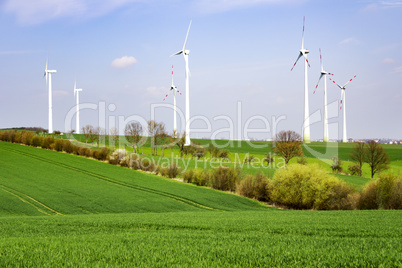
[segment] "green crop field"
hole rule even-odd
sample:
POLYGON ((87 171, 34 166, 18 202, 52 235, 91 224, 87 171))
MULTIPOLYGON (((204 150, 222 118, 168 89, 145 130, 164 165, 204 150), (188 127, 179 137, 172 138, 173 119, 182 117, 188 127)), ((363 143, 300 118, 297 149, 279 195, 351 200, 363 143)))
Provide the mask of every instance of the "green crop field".
MULTIPOLYGON (((195 186, 77 156, 15 144, 0 142, 0 267, 43 267, 76 266, 80 267, 107 266, 134 266, 235 267, 319 266, 330 267, 402 267, 402 225, 402 211, 298 211, 269 208, 261 203, 232 194, 195 186)), ((353 178, 345 177, 350 183, 363 184, 353 178)))

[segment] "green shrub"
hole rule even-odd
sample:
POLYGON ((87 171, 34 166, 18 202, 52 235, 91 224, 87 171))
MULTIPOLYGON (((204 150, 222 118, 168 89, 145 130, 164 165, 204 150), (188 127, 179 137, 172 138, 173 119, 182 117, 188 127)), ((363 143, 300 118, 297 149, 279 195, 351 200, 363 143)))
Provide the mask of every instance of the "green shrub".
POLYGON ((76 155, 79 155, 80 146, 74 145, 73 146, 73 152, 72 153, 76 155))
POLYGON ((236 187, 236 183, 240 180, 240 169, 231 167, 232 168, 221 166, 215 169, 214 169, 209 185, 210 186, 215 189, 226 191, 234 191, 236 187))
POLYGON ((361 169, 359 164, 355 164, 353 165, 348 167, 348 171, 349 171, 351 175, 356 176, 362 176, 362 169, 361 169))
POLYGON ((194 183, 199 186, 204 186, 208 185, 208 184, 210 180, 210 172, 207 170, 199 169, 195 169, 194 174, 194 178, 193 183, 194 183))
POLYGON ((402 209, 402 178, 396 178, 394 182, 393 188, 391 191, 389 199, 389 203, 391 208, 396 209, 402 209))
POLYGON ((268 191, 270 182, 269 178, 265 176, 262 172, 258 172, 255 177, 251 175, 247 175, 244 179, 237 183, 236 189, 239 194, 246 197, 251 198, 253 198, 262 201, 268 201, 269 199, 268 191))
POLYGON ((297 160, 297 163, 303 165, 307 165, 308 164, 307 159, 305 156, 301 156, 303 157, 299 157, 297 160))
POLYGON ((164 167, 161 171, 162 176, 164 176, 170 178, 176 178, 177 176, 180 172, 180 168, 174 160, 169 167, 165 168, 164 167))
POLYGON ((344 182, 334 177, 333 177, 321 170, 316 165, 308 166, 298 164, 294 164, 285 169, 281 169, 276 172, 272 181, 270 196, 273 202, 292 208, 301 209, 340 209, 353 208, 351 203, 353 198, 348 197, 355 191, 344 182))
POLYGON ((374 180, 367 184, 363 190, 359 202, 359 209, 402 209, 402 178, 398 178, 391 174, 381 174, 376 181, 374 180))
POLYGON ((92 157, 92 150, 88 148, 84 147, 81 147, 79 150, 79 155, 81 156, 88 157, 92 157))
POLYGON ((141 170, 149 172, 155 172, 155 171, 157 167, 153 161, 147 158, 141 158, 139 162, 139 166, 141 170))
POLYGON ((192 169, 187 169, 183 174, 183 181, 187 183, 192 183, 193 181, 194 174, 194 170, 192 169))
POLYGON ((342 160, 336 156, 332 158, 333 162, 331 166, 332 171, 337 173, 341 173, 343 170, 342 165, 341 167, 342 163, 342 160))

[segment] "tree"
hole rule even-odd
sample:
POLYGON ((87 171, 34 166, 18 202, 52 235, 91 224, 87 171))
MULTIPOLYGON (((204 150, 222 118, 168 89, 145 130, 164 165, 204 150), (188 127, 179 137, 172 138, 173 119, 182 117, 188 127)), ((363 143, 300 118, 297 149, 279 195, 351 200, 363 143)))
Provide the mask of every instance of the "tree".
POLYGON ((380 172, 389 168, 389 164, 390 164, 388 153, 384 150, 382 146, 378 144, 373 140, 370 140, 365 147, 364 152, 364 162, 368 163, 371 169, 371 178, 373 178, 376 173, 380 172))
POLYGON ((284 158, 286 166, 290 160, 291 159, 296 156, 304 156, 303 151, 301 145, 301 141, 302 139, 300 135, 294 131, 281 131, 276 135, 275 140, 275 147, 273 150, 274 152, 284 158))
POLYGON ((359 166, 360 170, 355 168, 354 168, 356 173, 357 172, 359 176, 362 176, 362 168, 364 161, 365 144, 361 142, 358 142, 353 148, 353 149, 350 155, 351 160, 354 162, 359 166))
POLYGON ((143 129, 140 123, 136 122, 136 123, 133 122, 127 125, 126 125, 124 133, 125 133, 125 136, 129 143, 131 143, 132 146, 134 151, 135 152, 139 153, 139 144, 142 138, 142 135, 143 129))
POLYGON ((109 130, 109 146, 113 146, 115 149, 117 145, 118 134, 118 132, 117 128, 114 127, 109 130))
POLYGON ((162 122, 156 124, 155 136, 155 140, 156 156, 157 154, 157 148, 161 147, 161 156, 164 156, 164 150, 167 146, 166 143, 169 139, 170 136, 168 134, 165 129, 165 124, 162 122))
POLYGON ((84 134, 86 142, 87 143, 90 138, 91 132, 95 131, 94 130, 93 126, 89 125, 85 125, 87 126, 82 127, 82 134, 84 134))
POLYGON ((155 139, 157 127, 157 122, 153 121, 155 120, 150 120, 147 122, 148 126, 148 134, 151 140, 151 154, 152 156, 155 151, 155 139))
POLYGON ((185 132, 184 132, 181 137, 177 139, 176 137, 176 145, 179 147, 180 151, 180 157, 183 158, 183 156, 185 145, 185 132))

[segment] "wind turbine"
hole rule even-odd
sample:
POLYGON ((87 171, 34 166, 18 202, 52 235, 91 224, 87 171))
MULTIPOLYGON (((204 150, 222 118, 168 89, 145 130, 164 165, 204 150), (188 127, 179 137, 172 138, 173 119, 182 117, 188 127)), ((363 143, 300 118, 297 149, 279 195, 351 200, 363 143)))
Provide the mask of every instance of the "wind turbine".
POLYGON ((48 70, 48 59, 47 57, 45 70, 44 75, 45 78, 46 76, 46 84, 48 87, 49 93, 49 106, 48 125, 48 133, 53 133, 52 114, 52 82, 51 77, 52 79, 52 73, 56 73, 58 71, 54 70, 48 70))
POLYGON ((190 134, 190 116, 189 95, 189 73, 188 56, 190 52, 190 51, 185 49, 186 44, 188 36, 192 21, 190 21, 190 22, 185 40, 182 50, 178 51, 170 57, 178 55, 183 54, 185 62, 185 80, 186 100, 186 111, 185 113, 186 117, 186 121, 185 134, 186 132, 185 141, 185 146, 189 146, 191 145, 190 134))
POLYGON ((329 79, 341 89, 341 94, 340 109, 344 108, 343 109, 343 142, 346 143, 347 141, 346 122, 346 110, 345 99, 345 95, 346 85, 351 82, 355 77, 356 79, 356 75, 352 78, 342 86, 341 86, 333 80, 330 77, 329 79))
MULTIPOLYGON (((173 131, 174 135, 177 135, 177 128, 176 111, 176 92, 177 92, 181 95, 182 95, 181 92, 178 91, 176 86, 174 85, 173 78, 173 64, 172 67, 172 82, 171 87, 169 91, 171 91, 173 92, 174 104, 174 124, 173 131)), ((167 97, 168 97, 169 93, 170 92, 168 92, 163 100, 164 102, 167 97)))
POLYGON ((308 92, 308 82, 307 71, 307 67, 310 67, 307 57, 308 52, 309 54, 309 50, 305 49, 304 46, 304 33, 305 17, 303 17, 303 27, 302 40, 302 44, 299 55, 291 70, 292 71, 298 61, 302 56, 305 58, 304 62, 305 76, 305 80, 304 87, 305 91, 304 98, 305 102, 304 109, 304 120, 303 139, 304 143, 310 143, 310 132, 309 113, 308 92))
POLYGON ((321 54, 321 49, 319 49, 320 53, 321 71, 321 73, 316 86, 313 94, 315 94, 316 91, 318 87, 320 81, 324 76, 324 133, 323 140, 324 142, 328 142, 329 141, 328 132, 328 122, 327 103, 327 84, 326 75, 332 75, 334 74, 325 71, 323 67, 322 55, 321 54))
POLYGON ((76 96, 76 133, 79 134, 80 134, 80 129, 79 125, 80 127, 79 120, 79 92, 83 91, 81 90, 83 89, 77 89, 76 86, 76 82, 75 80, 74 87, 74 96, 76 96))

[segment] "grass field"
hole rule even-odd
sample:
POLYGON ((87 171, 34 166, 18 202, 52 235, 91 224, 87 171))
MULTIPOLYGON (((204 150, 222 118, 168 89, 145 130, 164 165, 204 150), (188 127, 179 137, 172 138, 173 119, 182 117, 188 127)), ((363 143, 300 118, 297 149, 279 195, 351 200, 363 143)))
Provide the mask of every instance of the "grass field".
MULTIPOLYGON (((402 267, 402 233, 402 211, 299 211, 274 209, 252 200, 235 195, 195 186, 77 156, 15 144, 0 142, 0 267, 18 266, 35 267, 76 266, 80 267, 107 266, 150 266, 163 267, 172 266, 221 267, 278 267, 312 267, 402 267)), ((352 183, 360 185, 354 178, 344 177, 352 183)))

